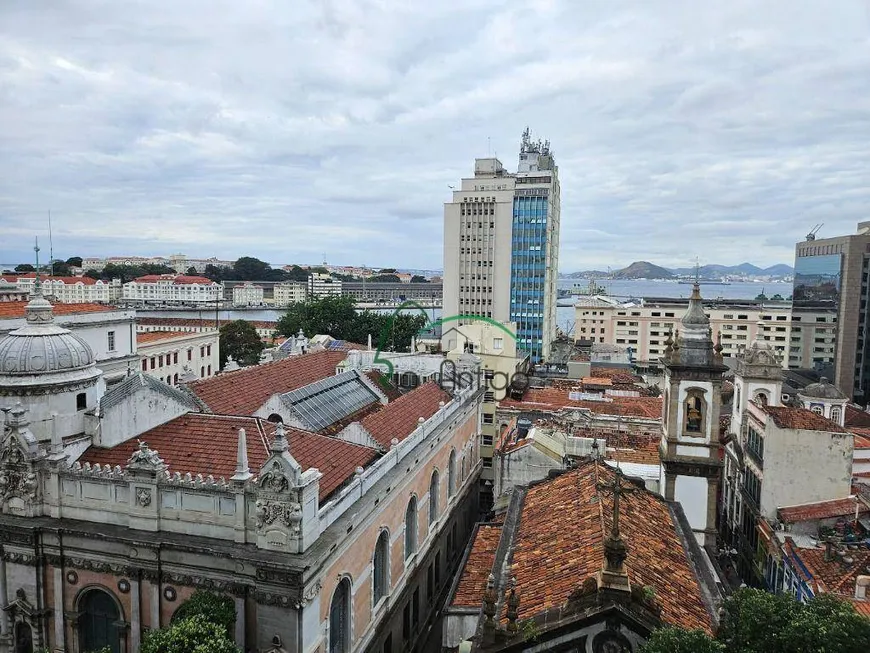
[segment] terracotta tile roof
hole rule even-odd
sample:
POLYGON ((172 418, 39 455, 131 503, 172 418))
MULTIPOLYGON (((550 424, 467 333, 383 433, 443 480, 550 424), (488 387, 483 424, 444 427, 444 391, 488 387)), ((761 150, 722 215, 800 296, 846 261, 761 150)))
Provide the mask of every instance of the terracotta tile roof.
POLYGON ((787 406, 760 406, 772 418, 777 427, 782 428, 799 429, 830 432, 847 432, 842 427, 828 419, 807 409, 787 406))
POLYGON ((208 379, 191 382, 187 387, 193 392, 215 413, 234 415, 251 415, 264 404, 266 400, 274 394, 288 392, 335 374, 337 365, 347 356, 344 352, 322 351, 299 356, 292 356, 278 361, 245 368, 208 379))
MULTIPOLYGON (((603 540, 611 526, 612 496, 596 490, 597 482, 612 482, 615 472, 602 464, 589 462, 556 478, 529 488, 523 507, 514 547, 512 569, 520 595, 519 614, 520 619, 563 605, 570 594, 588 578, 598 573, 604 562, 603 540)), ((686 628, 700 628, 711 632, 711 620, 702 600, 701 590, 664 500, 652 493, 639 488, 622 498, 620 529, 629 549, 626 566, 631 582, 636 585, 654 587, 665 623, 686 628)))
POLYGON ((589 386, 610 387, 614 384, 613 380, 609 378, 597 377, 584 377, 581 381, 582 386, 589 386))
MULTIPOLYGON (((843 516, 854 516, 856 504, 855 499, 844 498, 838 499, 778 508, 779 515, 783 521, 790 523, 831 518, 843 516)), ((868 508, 862 504, 860 509, 862 513, 870 512, 868 508)))
MULTIPOLYGON (((199 319, 195 318, 153 317, 139 317, 136 322, 141 325, 152 326, 198 327, 202 327, 215 328, 215 320, 206 318, 199 319)), ((277 322, 273 321, 252 321, 248 320, 255 328, 262 329, 273 329, 277 328, 277 322)), ((217 321, 218 327, 233 321, 231 320, 222 319, 217 321)))
POLYGON ((653 419, 660 419, 662 414, 662 399, 658 397, 612 397, 613 401, 601 401, 569 400, 569 391, 552 388, 530 388, 525 393, 522 400, 505 399, 498 403, 503 408, 513 408, 521 410, 556 410, 564 408, 586 408, 595 413, 613 415, 632 416, 653 419))
MULTIPOLYGON (((83 285, 95 285, 97 281, 89 277, 61 276, 41 275, 40 282, 52 281, 56 282, 59 281, 65 284, 75 284, 79 283, 83 285)), ((17 278, 35 279, 35 273, 27 273, 18 275, 8 275, 0 276, 0 280, 15 283, 17 278)))
POLYGON ((870 428, 866 427, 849 427, 848 430, 854 435, 854 449, 870 449, 870 428))
MULTIPOLYGON (((106 312, 110 311, 121 310, 114 307, 101 304, 91 303, 52 303, 54 316, 57 316, 83 313, 106 312)), ((12 301, 8 302, 0 302, 0 319, 7 319, 24 318, 27 301, 12 301)))
POLYGON ((216 282, 208 278, 200 276, 176 275, 146 275, 133 280, 137 283, 156 283, 159 281, 166 281, 171 280, 174 285, 183 284, 217 285, 216 282))
POLYGON ((136 333, 136 337, 137 345, 141 345, 163 340, 170 340, 174 338, 196 335, 189 332, 177 331, 154 331, 150 332, 140 332, 136 333))
POLYGON ((847 428, 853 426, 870 427, 870 413, 867 412, 851 404, 847 404, 845 408, 845 417, 844 422, 847 428))
POLYGON ((867 574, 865 569, 870 563, 870 550, 849 550, 847 555, 853 559, 853 564, 846 566, 837 559, 825 562, 825 552, 824 548, 814 549, 803 549, 793 548, 794 555, 800 558, 822 591, 843 595, 854 596, 856 576, 867 574))
POLYGON ((502 530, 501 525, 482 524, 477 527, 475 536, 451 605, 477 608, 481 606, 488 577, 492 570, 496 551, 502 530))
MULTIPOLYGON (((172 472, 211 475, 228 479, 235 473, 238 428, 246 428, 250 471, 256 475, 269 456, 268 445, 274 432, 274 425, 258 418, 189 413, 148 431, 139 437, 158 453, 172 472)), ((321 502, 353 475, 358 466, 366 467, 378 457, 376 450, 329 437, 295 429, 287 429, 286 433, 291 454, 305 470, 316 466, 323 475, 320 481, 320 496, 321 502)), ((79 462, 124 467, 139 443, 134 439, 112 448, 89 447, 79 462)))
POLYGON ((641 377, 636 376, 626 369, 591 366, 590 376, 597 378, 607 378, 612 380, 616 384, 633 384, 642 381, 641 377))
POLYGON ((392 401, 378 411, 364 418, 359 424, 381 445, 389 449, 394 438, 401 442, 418 427, 420 417, 427 419, 438 411, 440 402, 448 403, 451 399, 450 395, 433 382, 428 382, 392 401))
POLYGON ((365 376, 375 383, 376 387, 386 396, 389 402, 395 401, 402 396, 399 390, 386 375, 377 370, 370 370, 365 372, 365 376))
POLYGON ((870 619, 870 601, 862 601, 857 599, 851 598, 850 600, 853 606, 858 613, 870 619))

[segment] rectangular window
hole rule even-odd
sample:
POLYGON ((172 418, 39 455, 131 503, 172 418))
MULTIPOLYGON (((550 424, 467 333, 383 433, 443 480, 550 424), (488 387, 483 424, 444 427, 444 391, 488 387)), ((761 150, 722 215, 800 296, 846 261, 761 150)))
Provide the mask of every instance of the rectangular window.
POLYGON ((192 349, 188 349, 187 352, 187 360, 190 361, 192 360, 192 349))
POLYGON ((481 438, 481 445, 484 446, 492 446, 493 444, 493 436, 489 435, 482 435, 481 438))
POLYGON ((503 342, 504 342, 503 338, 493 338, 493 349, 496 350, 502 350, 503 348, 503 342))
POLYGON ((490 457, 483 457, 481 458, 482 462, 482 466, 485 468, 492 468, 493 464, 493 459, 490 457))
POLYGON ((150 369, 153 370, 155 369, 156 363, 156 359, 155 357, 151 357, 150 362, 150 369))
POLYGON ((159 355, 158 358, 158 367, 163 367, 164 362, 163 361, 164 358, 163 355, 159 355))
POLYGON ((177 364, 178 362, 178 352, 174 352, 173 355, 173 364, 177 364))
POLYGON ((484 413, 482 419, 483 423, 488 424, 493 424, 494 422, 494 417, 492 414, 488 414, 484 413))
POLYGON ((108 352, 114 352, 116 347, 115 338, 115 331, 110 331, 107 333, 108 347, 108 352))

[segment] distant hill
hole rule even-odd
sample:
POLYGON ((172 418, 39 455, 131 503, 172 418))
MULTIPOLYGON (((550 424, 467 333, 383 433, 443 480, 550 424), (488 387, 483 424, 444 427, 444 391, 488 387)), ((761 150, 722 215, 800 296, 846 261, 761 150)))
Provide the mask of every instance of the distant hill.
POLYGON ((637 261, 622 269, 612 272, 612 279, 668 279, 674 276, 669 270, 646 261, 637 261))
MULTIPOLYGON (((650 263, 641 261, 634 263, 626 268, 612 273, 596 270, 574 272, 563 276, 563 278, 608 278, 621 279, 644 278, 670 278, 676 276, 695 276, 695 267, 667 268, 660 267, 650 263), (630 274, 634 275, 633 266, 650 266, 654 269, 668 273, 667 275, 659 276, 652 272, 635 276, 616 276, 630 270, 630 274)), ((718 279, 728 276, 769 277, 781 277, 793 275, 795 270, 790 266, 785 264, 778 264, 763 268, 757 266, 750 263, 742 263, 738 265, 730 266, 715 264, 704 265, 699 268, 699 276, 704 279, 718 279)))

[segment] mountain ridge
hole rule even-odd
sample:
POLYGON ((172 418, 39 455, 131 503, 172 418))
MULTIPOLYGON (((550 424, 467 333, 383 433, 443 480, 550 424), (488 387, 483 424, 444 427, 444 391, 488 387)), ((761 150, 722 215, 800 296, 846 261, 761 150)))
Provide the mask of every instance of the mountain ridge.
MULTIPOLYGON (((607 271, 593 270, 579 271, 560 275, 560 278, 589 278, 636 279, 640 278, 655 279, 667 279, 679 276, 694 276, 696 272, 695 267, 682 267, 672 268, 656 265, 647 261, 636 261, 628 266, 617 270, 607 271)), ((775 264, 764 268, 745 262, 738 265, 729 266, 718 264, 711 264, 700 266, 697 271, 701 279, 721 279, 728 276, 745 277, 783 277, 792 275, 794 271, 791 266, 784 264, 775 264)))

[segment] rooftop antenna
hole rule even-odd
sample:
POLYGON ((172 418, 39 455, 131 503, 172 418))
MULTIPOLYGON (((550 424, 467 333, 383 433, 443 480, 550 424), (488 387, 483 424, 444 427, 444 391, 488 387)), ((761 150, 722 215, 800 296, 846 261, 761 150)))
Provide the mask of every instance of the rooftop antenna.
POLYGON ((39 253, 40 249, 38 245, 38 237, 35 237, 35 243, 34 250, 35 254, 36 270, 35 277, 34 294, 38 296, 41 286, 39 272, 39 253))
POLYGON ((488 135, 487 140, 487 152, 488 158, 491 154, 491 139, 488 135))
POLYGON ((51 216, 51 212, 49 208, 48 215, 49 238, 50 240, 50 274, 53 278, 54 274, 54 267, 53 246, 52 231, 51 216))

